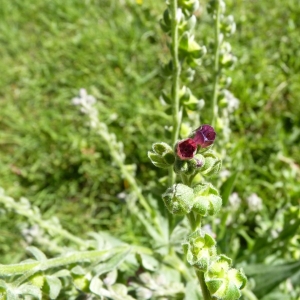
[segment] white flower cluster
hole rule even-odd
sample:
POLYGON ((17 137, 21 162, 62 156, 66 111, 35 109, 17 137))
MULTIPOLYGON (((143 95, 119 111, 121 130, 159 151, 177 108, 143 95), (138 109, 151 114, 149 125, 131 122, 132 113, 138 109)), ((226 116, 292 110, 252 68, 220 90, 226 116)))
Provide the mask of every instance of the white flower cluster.
POLYGON ((72 103, 75 105, 90 106, 92 106, 96 101, 95 97, 91 95, 88 95, 87 91, 83 88, 81 88, 79 92, 79 96, 72 99, 72 103))
POLYGON ((98 119, 98 112, 94 105, 96 102, 96 100, 94 96, 88 94, 86 90, 87 89, 81 88, 79 92, 79 96, 72 99, 72 104, 78 106, 80 106, 80 111, 85 114, 89 115, 90 119, 90 126, 92 127, 96 127, 97 125, 96 126, 98 119))
POLYGON ((238 194, 239 193, 233 192, 229 197, 229 199, 228 199, 231 206, 234 210, 238 210, 240 206, 241 202, 241 200, 238 194))
POLYGON ((262 199, 255 193, 253 193, 246 199, 248 204, 249 210, 254 212, 261 211, 263 207, 262 199))
POLYGON ((223 92, 227 103, 227 108, 229 112, 229 113, 233 113, 234 111, 238 109, 240 103, 239 99, 236 98, 229 90, 225 89, 224 90, 223 92))

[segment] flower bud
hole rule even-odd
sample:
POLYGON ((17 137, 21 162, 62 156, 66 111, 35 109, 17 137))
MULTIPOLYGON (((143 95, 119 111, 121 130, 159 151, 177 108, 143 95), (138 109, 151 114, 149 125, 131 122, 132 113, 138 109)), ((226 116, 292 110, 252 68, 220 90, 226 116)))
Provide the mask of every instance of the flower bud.
POLYGON ((156 167, 163 168, 167 168, 174 164, 175 160, 175 155, 173 149, 167 144, 163 142, 159 142, 161 143, 154 143, 152 147, 152 148, 154 152, 148 152, 148 156, 151 161, 156 167))
POLYGON ((211 145, 214 141, 216 137, 216 134, 213 127, 207 124, 205 124, 196 129, 195 131, 195 135, 193 139, 195 142, 203 148, 205 148, 211 145))
POLYGON ((187 161, 185 160, 176 159, 173 168, 175 173, 178 174, 186 174, 187 170, 188 172, 189 167, 187 161))
POLYGON ((161 142, 157 142, 159 143, 154 143, 152 146, 153 151, 157 154, 159 155, 163 155, 166 152, 173 151, 171 147, 171 145, 170 147, 167 143, 161 142))
POLYGON ((201 171, 201 169, 205 162, 205 160, 204 156, 200 154, 196 154, 192 159, 188 161, 189 168, 193 169, 195 171, 193 172, 198 172, 200 169, 201 171))
POLYGON ((240 290, 246 285, 247 279, 243 271, 231 268, 231 259, 223 255, 219 255, 210 265, 205 275, 205 281, 208 288, 212 296, 218 299, 231 300, 235 300, 240 298, 241 294, 240 290))
POLYGON ((162 155, 162 157, 165 163, 170 166, 174 164, 176 158, 175 157, 174 151, 172 149, 170 150, 166 150, 162 155))
POLYGON ((148 157, 155 166, 159 168, 168 168, 171 167, 167 164, 166 163, 162 156, 152 152, 148 151, 148 157))
POLYGON ((222 164, 222 163, 221 159, 217 157, 217 155, 213 152, 205 152, 207 153, 203 153, 203 154, 205 158, 205 163, 201 170, 202 175, 211 176, 218 174, 221 168, 222 164))
POLYGON ((160 20, 160 25, 163 31, 167 33, 169 33, 171 30, 171 18, 169 9, 166 9, 164 12, 163 17, 164 18, 160 20))
POLYGON ((192 188, 189 187, 183 184, 174 184, 172 187, 168 188, 164 194, 162 196, 164 202, 166 206, 170 213, 177 215, 184 215, 190 212, 193 206, 194 193, 192 188))
POLYGON ((216 248, 215 246, 216 242, 211 236, 206 233, 202 233, 198 230, 193 232, 183 244, 183 248, 186 255, 187 260, 191 265, 196 267, 202 271, 206 271, 208 267, 212 257, 216 255, 216 248))
POLYGON ((202 216, 214 215, 218 213, 222 205, 222 200, 218 193, 217 189, 211 184, 209 183, 198 183, 194 188, 194 196, 195 194, 194 203, 192 210, 196 213, 202 216))

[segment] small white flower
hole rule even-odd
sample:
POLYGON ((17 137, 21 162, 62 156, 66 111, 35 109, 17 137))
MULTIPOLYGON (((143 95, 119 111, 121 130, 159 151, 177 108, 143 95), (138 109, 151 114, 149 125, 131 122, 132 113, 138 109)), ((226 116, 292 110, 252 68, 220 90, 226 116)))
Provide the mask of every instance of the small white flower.
POLYGON ((38 225, 33 225, 32 227, 24 228, 21 231, 22 234, 25 240, 28 244, 30 244, 41 234, 40 229, 38 225))
POLYGON ((225 89, 224 91, 224 95, 227 103, 227 108, 230 113, 231 113, 238 109, 240 103, 239 99, 238 99, 229 91, 225 89))
POLYGON ((75 105, 90 106, 92 106, 96 101, 95 97, 91 95, 88 95, 87 91, 83 88, 81 88, 79 92, 79 96, 72 99, 72 103, 75 105))
POLYGON ((238 193, 235 192, 233 193, 229 196, 229 202, 233 209, 238 209, 240 205, 241 201, 240 197, 239 197, 238 193))
POLYGON ((262 210, 263 205, 262 204, 262 199, 255 193, 253 193, 246 199, 248 204, 249 210, 254 212, 262 210))

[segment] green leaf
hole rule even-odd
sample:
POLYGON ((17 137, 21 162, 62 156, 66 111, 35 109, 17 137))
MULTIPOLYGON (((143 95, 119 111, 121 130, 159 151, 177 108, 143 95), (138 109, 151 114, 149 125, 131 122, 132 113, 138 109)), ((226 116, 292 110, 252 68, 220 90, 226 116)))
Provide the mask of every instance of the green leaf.
MULTIPOLYGON (((36 286, 28 284, 24 284, 24 285, 19 286, 16 291, 18 295, 29 295, 33 296, 33 297, 38 299, 42 299, 42 294, 40 289, 36 286)), ((18 297, 17 299, 19 299, 18 297)))
POLYGON ((96 276, 98 276, 102 274, 107 273, 111 271, 119 265, 126 257, 129 253, 130 252, 130 248, 128 248, 123 251, 118 253, 111 258, 107 261, 99 264, 96 266, 94 270, 96 274, 96 276))
POLYGON ((91 281, 89 288, 90 288, 90 291, 99 296, 102 296, 102 290, 105 290, 101 287, 103 287, 103 282, 97 277, 99 276, 95 276, 91 281))
POLYGON ((48 259, 47 258, 45 254, 37 248, 32 246, 29 247, 28 246, 26 250, 30 252, 36 259, 36 260, 40 261, 44 261, 48 259))
POLYGON ((157 270, 159 263, 154 257, 149 255, 141 254, 137 253, 139 254, 136 254, 137 259, 139 262, 146 270, 153 271, 157 270))
POLYGON ((54 276, 46 276, 46 280, 48 284, 49 288, 49 295, 51 299, 56 299, 58 296, 62 287, 61 281, 56 277, 54 276))
POLYGON ((264 296, 271 292, 274 288, 278 287, 279 284, 295 274, 300 271, 300 261, 289 263, 278 265, 273 265, 269 266, 264 264, 252 265, 244 267, 246 273, 248 277, 254 277, 256 284, 254 290, 255 294, 259 299, 264 296))
POLYGON ((232 192, 235 182, 238 172, 235 172, 223 183, 220 189, 220 193, 223 201, 224 206, 227 205, 229 197, 232 192))
POLYGON ((186 285, 185 296, 184 300, 197 300, 201 299, 200 289, 199 288, 199 284, 194 282, 195 281, 191 281, 186 285))

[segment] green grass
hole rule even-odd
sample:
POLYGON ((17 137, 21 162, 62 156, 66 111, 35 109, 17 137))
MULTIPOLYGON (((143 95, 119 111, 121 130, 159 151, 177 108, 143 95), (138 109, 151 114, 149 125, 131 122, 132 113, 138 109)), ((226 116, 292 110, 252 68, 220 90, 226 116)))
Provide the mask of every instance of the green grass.
MULTIPOLYGON (((163 1, 146 1, 140 6, 134 1, 37 0, 33 1, 2 0, 0 14, 0 184, 13 197, 25 196, 41 208, 46 218, 57 214, 65 228, 84 237, 88 231, 110 230, 128 240, 139 239, 131 232, 134 226, 124 203, 118 199, 117 194, 127 190, 127 184, 121 177, 119 171, 112 163, 106 145, 84 125, 85 119, 69 102, 84 87, 99 100, 98 106, 101 118, 125 145, 126 163, 137 165, 136 178, 144 187, 144 191, 159 196, 163 187, 153 190, 161 174, 151 166, 147 158, 147 151, 153 142, 164 140, 164 126, 171 122, 162 112, 158 99, 165 80, 159 76, 159 60, 165 60, 168 52, 165 37, 157 24, 164 7, 163 1)), ((228 9, 235 17, 238 32, 230 39, 234 53, 239 59, 235 69, 229 72, 233 82, 231 90, 241 102, 239 108, 232 116, 232 138, 227 151, 229 158, 224 165, 232 172, 239 171, 234 190, 239 193, 242 203, 239 212, 234 215, 221 247, 229 241, 238 241, 240 248, 234 255, 241 260, 263 262, 268 254, 255 256, 248 243, 269 234, 274 226, 288 225, 289 220, 299 218, 294 210, 299 206, 300 154, 300 94, 299 27, 300 4, 298 0, 273 1, 228 1, 228 9), (263 200, 264 208, 259 214, 247 214, 246 197, 256 192, 263 200)), ((17 216, 1 214, 0 225, 0 251, 3 262, 17 261, 23 255, 22 240, 17 225, 24 221, 17 216)), ((209 79, 210 62, 208 58, 193 83, 194 93, 209 105, 211 86, 209 79)), ((196 34, 206 45, 212 40, 211 23, 204 11, 196 34)), ((296 251, 286 251, 290 243, 286 242, 286 247, 278 248, 282 259, 295 259, 296 251)), ((202 114, 203 120, 207 122, 208 115, 202 114)))

